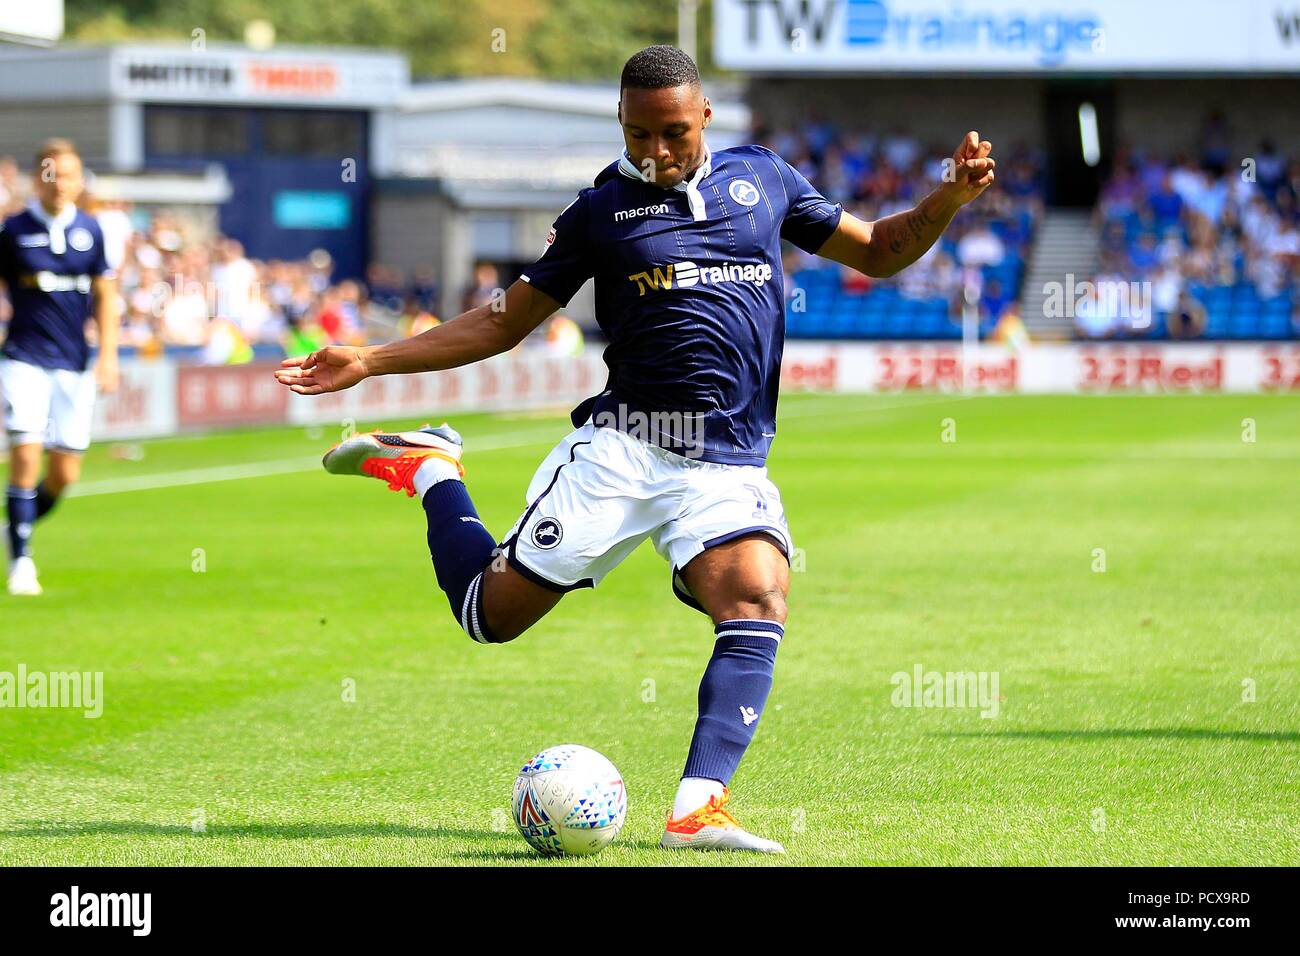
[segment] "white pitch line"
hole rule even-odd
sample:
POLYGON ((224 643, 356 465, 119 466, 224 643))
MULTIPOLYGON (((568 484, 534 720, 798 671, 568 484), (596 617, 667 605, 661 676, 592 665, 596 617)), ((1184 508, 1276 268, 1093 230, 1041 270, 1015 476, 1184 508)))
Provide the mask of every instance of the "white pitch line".
MULTIPOLYGON (((321 456, 316 456, 195 469, 85 482, 75 486, 67 492, 68 497, 85 497, 134 491, 153 490, 191 485, 305 472, 321 469, 321 456)), ((555 431, 540 432, 535 431, 507 433, 473 441, 473 451, 491 451, 526 446, 559 439, 555 431)))
MULTIPOLYGON (((68 497, 86 497, 264 477, 312 471, 320 468, 320 456, 311 456, 169 472, 85 482, 75 486, 66 493, 68 497)), ((778 415, 778 421, 784 419, 830 415, 842 416, 952 402, 981 397, 974 395, 951 395, 906 402, 890 402, 874 404, 855 409, 834 411, 826 408, 795 408, 778 415)), ((567 430, 512 432, 471 441, 471 450, 475 452, 501 450, 548 442, 558 442, 567 430)))

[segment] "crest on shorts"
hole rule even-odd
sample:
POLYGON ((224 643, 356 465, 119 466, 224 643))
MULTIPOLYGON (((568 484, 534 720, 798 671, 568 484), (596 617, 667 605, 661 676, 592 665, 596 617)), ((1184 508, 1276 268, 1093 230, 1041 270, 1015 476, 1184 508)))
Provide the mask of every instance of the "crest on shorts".
POLYGON ((549 550, 555 548, 562 540, 563 530, 559 521, 553 518, 545 518, 538 522, 532 530, 532 542, 538 549, 549 550))

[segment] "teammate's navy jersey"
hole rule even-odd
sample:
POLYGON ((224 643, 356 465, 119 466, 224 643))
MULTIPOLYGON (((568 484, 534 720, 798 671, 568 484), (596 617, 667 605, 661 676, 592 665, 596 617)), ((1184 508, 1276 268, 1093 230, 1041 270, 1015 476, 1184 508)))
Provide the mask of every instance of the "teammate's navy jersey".
POLYGON ((92 216, 70 207, 67 213, 52 219, 28 209, 6 219, 0 232, 0 278, 6 284, 13 308, 3 356, 46 368, 85 371, 90 353, 84 327, 89 316, 92 279, 109 272, 101 228, 92 216))
POLYGON ((575 427, 592 415, 596 425, 609 424, 682 454, 721 463, 763 465, 773 438, 784 333, 784 297, 780 239, 786 239, 805 251, 816 252, 837 228, 842 209, 823 198, 802 175, 766 147, 744 146, 712 152, 688 183, 669 190, 645 182, 627 156, 605 169, 556 219, 545 254, 522 277, 539 290, 565 305, 589 277, 595 280, 596 319, 610 342, 603 355, 610 372, 606 391, 574 409, 575 427))

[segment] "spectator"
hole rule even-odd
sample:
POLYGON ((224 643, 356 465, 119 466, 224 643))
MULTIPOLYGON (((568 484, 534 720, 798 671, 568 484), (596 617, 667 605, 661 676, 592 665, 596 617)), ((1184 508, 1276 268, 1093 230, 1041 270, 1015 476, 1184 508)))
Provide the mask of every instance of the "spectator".
POLYGON ((473 280, 462 298, 461 310, 464 311, 490 304, 496 294, 500 291, 499 274, 496 266, 489 262, 481 261, 475 265, 473 272, 473 280))
POLYGON ((1170 314, 1168 320, 1168 333, 1172 339, 1186 339, 1199 337, 1203 332, 1206 322, 1206 309, 1186 291, 1179 296, 1176 308, 1170 314))
POLYGON ((421 334, 441 324, 438 318, 430 311, 423 306, 418 295, 413 293, 407 296, 399 323, 400 332, 405 338, 421 334))
POLYGON ((962 266, 969 267, 995 266, 1001 264, 1005 256, 1005 247, 1002 241, 992 230, 985 220, 977 220, 974 226, 958 241, 957 252, 958 260, 962 266))

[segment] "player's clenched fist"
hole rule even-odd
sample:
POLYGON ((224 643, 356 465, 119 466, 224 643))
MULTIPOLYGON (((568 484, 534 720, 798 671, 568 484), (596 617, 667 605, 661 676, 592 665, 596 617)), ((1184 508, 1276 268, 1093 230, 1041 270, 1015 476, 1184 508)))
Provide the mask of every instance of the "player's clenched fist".
POLYGON ((362 349, 344 346, 331 346, 317 350, 304 357, 285 359, 274 373, 278 381, 296 393, 311 395, 342 390, 348 388, 366 378, 368 374, 362 349))
POLYGON ((980 139, 977 131, 969 131, 953 155, 950 168, 945 170, 943 187, 958 204, 967 204, 981 194, 994 180, 995 161, 990 156, 992 147, 989 141, 980 139))

